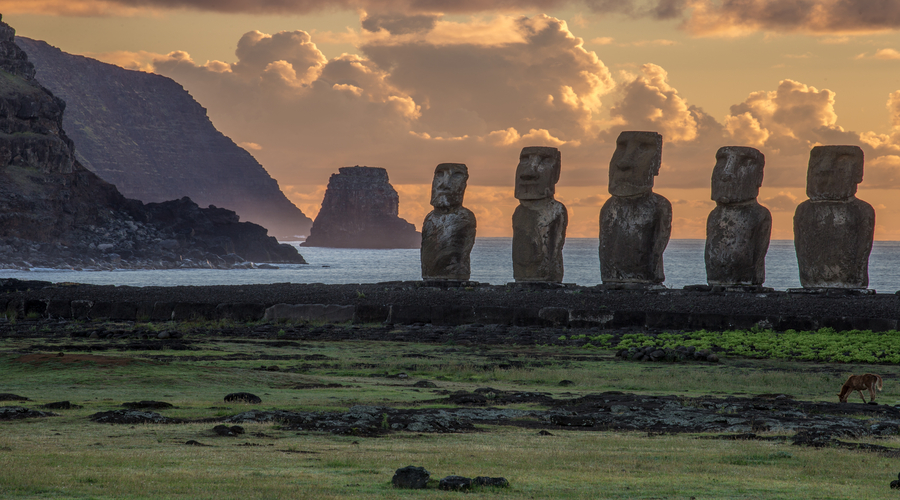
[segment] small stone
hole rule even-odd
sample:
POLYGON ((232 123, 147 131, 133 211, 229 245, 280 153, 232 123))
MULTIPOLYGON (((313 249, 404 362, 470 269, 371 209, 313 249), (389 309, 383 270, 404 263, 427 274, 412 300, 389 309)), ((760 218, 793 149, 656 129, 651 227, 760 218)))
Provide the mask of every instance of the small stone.
POLYGON ((157 336, 158 339, 166 339, 170 338, 170 333, 167 331, 162 331, 164 332, 160 332, 157 336))
POLYGON ((496 487, 509 487, 509 481, 502 477, 491 477, 479 476, 474 479, 473 484, 477 486, 496 487))
POLYGON ((392 480, 392 485, 397 488, 412 489, 424 489, 430 479, 430 473, 422 467, 408 466, 396 470, 392 480))
POLYGON ((472 485, 472 479, 460 476, 452 475, 441 479, 438 486, 440 490, 457 491, 466 491, 470 489, 472 485))
POLYGON ((262 399, 253 394, 245 392, 239 392, 235 393, 231 393, 225 396, 224 399, 225 402, 235 402, 253 404, 258 404, 262 403, 262 399))
POLYGON ((558 385, 562 387, 566 387, 574 385, 574 382, 570 380, 563 380, 559 382, 558 385))
POLYGON ((552 433, 546 430, 541 430, 538 434, 538 435, 543 436, 554 436, 552 433))

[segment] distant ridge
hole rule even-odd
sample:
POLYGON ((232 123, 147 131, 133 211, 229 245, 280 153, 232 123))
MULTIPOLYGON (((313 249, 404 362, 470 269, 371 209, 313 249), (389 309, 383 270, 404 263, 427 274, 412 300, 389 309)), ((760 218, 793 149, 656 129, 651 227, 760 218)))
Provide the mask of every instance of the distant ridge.
POLYGON ((65 130, 76 145, 76 157, 86 167, 117 187, 123 195, 148 203, 189 197, 201 206, 214 205, 234 210, 244 220, 261 224, 279 239, 289 239, 296 235, 308 235, 313 221, 285 197, 277 183, 250 154, 216 129, 208 117, 205 109, 177 82, 156 74, 129 70, 82 56, 68 54, 42 41, 16 36, 16 43, 23 48, 36 69, 36 79, 67 103, 64 119, 65 130))

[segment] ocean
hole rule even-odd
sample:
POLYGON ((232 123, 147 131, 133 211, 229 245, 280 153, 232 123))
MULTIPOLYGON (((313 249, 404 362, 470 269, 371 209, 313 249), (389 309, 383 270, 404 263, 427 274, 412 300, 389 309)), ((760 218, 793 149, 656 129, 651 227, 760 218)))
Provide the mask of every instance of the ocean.
MULTIPOLYGON (((309 265, 278 265, 278 269, 225 270, 200 269, 164 270, 76 271, 50 269, 16 270, 0 270, 0 277, 57 282, 71 282, 108 285, 148 286, 212 285, 284 283, 323 283, 327 284, 372 283, 391 281, 413 281, 421 279, 418 249, 381 250, 316 248, 298 247, 309 265)), ((665 285, 670 288, 706 283, 704 259, 704 240, 671 240, 664 254, 665 285)), ((511 238, 477 238, 471 257, 471 280, 491 284, 504 284, 513 281, 511 258, 511 238)), ((594 238, 568 238, 564 248, 565 282, 588 286, 600 283, 598 241, 594 238)), ((876 241, 869 262, 870 288, 883 293, 892 293, 900 289, 900 241, 876 241)), ((781 290, 800 287, 796 258, 792 240, 774 240, 770 244, 766 260, 766 286, 781 290)))

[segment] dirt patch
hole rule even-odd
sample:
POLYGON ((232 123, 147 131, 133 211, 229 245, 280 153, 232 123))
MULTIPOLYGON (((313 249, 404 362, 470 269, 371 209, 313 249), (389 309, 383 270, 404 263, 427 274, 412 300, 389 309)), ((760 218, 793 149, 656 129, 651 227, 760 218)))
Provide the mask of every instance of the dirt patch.
POLYGON ((126 366, 132 363, 134 360, 130 358, 115 357, 98 355, 84 354, 53 354, 39 353, 37 354, 29 354, 18 357, 13 360, 17 362, 38 365, 49 363, 69 364, 76 363, 92 363, 101 366, 126 366))

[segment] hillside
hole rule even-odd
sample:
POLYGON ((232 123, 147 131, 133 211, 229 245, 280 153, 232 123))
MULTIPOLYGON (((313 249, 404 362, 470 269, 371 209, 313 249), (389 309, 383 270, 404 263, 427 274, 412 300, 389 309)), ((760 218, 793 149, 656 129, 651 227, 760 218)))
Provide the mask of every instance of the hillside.
POLYGON ((16 36, 16 43, 24 50, 35 67, 37 81, 67 103, 63 126, 77 146, 75 154, 81 164, 115 186, 124 196, 148 203, 189 197, 201 206, 214 205, 234 210, 241 218, 264 226, 278 239, 289 239, 296 235, 308 235, 312 221, 285 197, 277 183, 250 154, 216 129, 208 117, 205 109, 180 85, 171 79, 150 73, 128 70, 85 57, 66 53, 41 41, 16 36))

